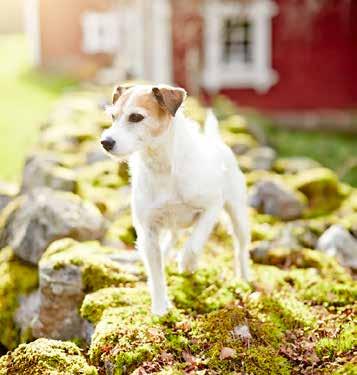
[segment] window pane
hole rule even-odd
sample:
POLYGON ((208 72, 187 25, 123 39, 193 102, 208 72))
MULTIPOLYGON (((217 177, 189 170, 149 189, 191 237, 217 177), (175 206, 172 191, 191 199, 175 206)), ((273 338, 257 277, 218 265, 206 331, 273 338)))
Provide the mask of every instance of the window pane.
POLYGON ((244 63, 249 63, 252 61, 251 46, 251 23, 248 21, 237 17, 225 19, 224 24, 223 36, 224 40, 223 57, 224 62, 229 63, 239 62, 244 63))

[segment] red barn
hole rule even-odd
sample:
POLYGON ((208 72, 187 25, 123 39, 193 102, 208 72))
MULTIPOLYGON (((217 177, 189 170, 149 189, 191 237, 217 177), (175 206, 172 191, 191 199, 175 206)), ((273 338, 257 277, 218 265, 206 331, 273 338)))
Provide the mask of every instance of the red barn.
POLYGON ((34 47, 37 52, 37 63, 44 67, 83 72, 83 66, 94 65, 96 69, 88 69, 91 74, 101 68, 100 76, 110 80, 122 79, 128 76, 175 83, 194 93, 201 91, 208 94, 222 92, 241 105, 273 110, 349 109, 357 106, 357 1, 349 0, 133 0, 77 0, 73 3, 68 0, 57 5, 49 0, 29 0, 31 15, 29 23, 34 47))

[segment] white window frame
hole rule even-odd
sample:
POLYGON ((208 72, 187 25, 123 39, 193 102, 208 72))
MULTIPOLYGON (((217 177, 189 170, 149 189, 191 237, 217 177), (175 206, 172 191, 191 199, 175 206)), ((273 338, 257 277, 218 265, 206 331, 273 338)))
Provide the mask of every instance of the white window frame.
POLYGON ((269 90, 278 80, 278 73, 271 68, 271 58, 272 42, 271 38, 272 20, 273 16, 277 14, 278 8, 274 1, 270 0, 253 0, 249 3, 242 4, 236 1, 206 0, 204 14, 205 31, 204 32, 204 52, 203 87, 212 92, 218 91, 223 88, 252 88, 259 92, 263 93, 269 90), (241 62, 227 63, 223 60, 224 39, 223 32, 224 20, 230 17, 236 17, 243 16, 251 23, 252 41, 252 62, 246 63, 241 62))
POLYGON ((96 54, 101 53, 114 54, 119 49, 120 39, 120 24, 117 20, 121 17, 116 10, 110 10, 105 12, 87 11, 83 13, 81 22, 82 26, 82 50, 87 54, 96 54))

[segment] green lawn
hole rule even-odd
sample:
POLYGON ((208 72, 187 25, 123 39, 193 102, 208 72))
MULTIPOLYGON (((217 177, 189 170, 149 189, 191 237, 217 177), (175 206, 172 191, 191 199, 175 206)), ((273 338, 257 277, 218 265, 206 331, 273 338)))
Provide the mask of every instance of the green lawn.
POLYGON ((323 165, 336 171, 343 181, 357 187, 357 137, 356 135, 317 131, 315 132, 295 130, 287 130, 275 127, 271 124, 265 123, 263 126, 266 132, 269 144, 276 149, 280 156, 304 156, 309 157, 318 161, 323 165))
POLYGON ((44 74, 37 72, 31 68, 29 47, 24 35, 0 35, 0 124, 0 180, 15 181, 19 180, 24 159, 26 155, 36 141, 41 123, 46 120, 53 103, 65 89, 74 84, 71 80, 61 77, 44 74))

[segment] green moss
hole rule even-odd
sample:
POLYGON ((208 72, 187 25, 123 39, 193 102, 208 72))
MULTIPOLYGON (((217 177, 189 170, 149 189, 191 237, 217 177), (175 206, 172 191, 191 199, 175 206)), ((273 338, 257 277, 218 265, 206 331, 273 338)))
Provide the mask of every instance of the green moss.
POLYGON ((292 367, 288 360, 280 355, 273 351, 269 347, 261 345, 253 348, 249 348, 246 352, 244 356, 244 365, 243 365, 245 373, 249 374, 260 375, 264 375, 268 374, 275 375, 287 375, 291 373, 291 369, 292 367))
POLYGON ((304 171, 297 174, 291 181, 294 188, 302 193, 307 197, 309 206, 306 215, 309 216, 315 216, 325 214, 339 207, 344 197, 343 193, 337 177, 331 170, 324 168, 316 168, 304 171))
POLYGON ((81 307, 81 316, 85 319, 93 323, 97 323, 101 318, 103 311, 111 307, 132 306, 143 304, 150 305, 150 299, 146 285, 138 286, 138 285, 134 288, 107 288, 101 289, 96 292, 86 295, 81 307))
POLYGON ((357 372, 357 363, 348 363, 344 365, 339 367, 339 368, 334 371, 333 371, 332 375, 355 375, 357 372))
MULTIPOLYGON (((220 122, 220 128, 223 130, 233 134, 246 133, 248 133, 248 125, 246 120, 245 117, 235 114, 234 114, 221 121, 220 122)), ((256 144, 257 146, 257 142, 255 142, 256 144)))
POLYGON ((80 182, 89 182, 93 186, 112 188, 118 188, 124 185, 125 183, 119 175, 119 164, 115 163, 110 160, 106 160, 104 161, 100 161, 85 167, 80 170, 78 178, 80 182))
POLYGON ((321 280, 315 283, 304 290, 301 291, 301 297, 306 300, 314 304, 322 305, 327 306, 343 306, 347 305, 352 304, 357 300, 357 283, 352 281, 348 282, 340 283, 338 281, 328 280, 321 280))
POLYGON ((145 361, 150 360, 158 353, 160 344, 164 341, 164 336, 162 328, 157 324, 154 323, 150 313, 149 307, 135 306, 111 308, 105 310, 100 321, 95 328, 89 353, 91 361, 98 366, 102 366, 105 361, 110 361, 115 368, 115 373, 120 374, 131 371, 145 361))
POLYGON ((249 288, 245 283, 234 284, 229 278, 230 275, 219 268, 201 268, 193 274, 181 274, 171 271, 168 278, 169 289, 169 293, 176 307, 194 313, 203 313, 215 310, 238 298, 241 293, 245 293, 249 288))
POLYGON ((132 224, 132 220, 131 215, 129 209, 128 212, 123 213, 119 218, 112 223, 106 235, 106 240, 110 242, 117 242, 118 240, 122 242, 127 246, 134 247, 135 243, 137 237, 136 232, 132 224))
POLYGON ((206 111, 205 109, 197 99, 193 97, 187 97, 184 104, 184 111, 187 117, 188 117, 196 121, 201 125, 203 125, 205 121, 206 115, 206 111))
POLYGON ((109 256, 118 256, 120 250, 103 247, 97 242, 93 241, 81 243, 67 238, 53 242, 46 251, 41 259, 40 263, 50 263, 54 269, 59 269, 71 265, 77 266, 81 269, 82 277, 83 289, 87 294, 101 288, 115 286, 127 286, 134 285, 142 276, 131 272, 127 272, 123 265, 111 260, 109 256))
POLYGON ((193 332, 193 337, 198 344, 192 348, 194 354, 207 364, 210 369, 219 373, 245 372, 257 374, 265 374, 266 369, 272 369, 270 373, 283 374, 289 374, 290 366, 286 360, 278 355, 279 345, 279 338, 276 337, 273 327, 270 322, 264 322, 251 315, 249 311, 239 306, 232 305, 199 318, 194 327, 193 332), (234 335, 234 329, 243 325, 249 329, 250 334, 250 338, 242 339, 234 335), (220 359, 221 351, 225 346, 234 350, 236 354, 232 358, 220 359))
POLYGON ((33 375, 60 375, 64 374, 79 375, 96 375, 97 371, 93 366, 89 366, 81 353, 79 348, 74 344, 70 342, 66 342, 44 339, 39 339, 29 344, 22 344, 12 352, 1 358, 0 365, 0 374, 15 375, 26 375, 30 373, 33 375))
POLYGON ((258 144, 256 140, 249 134, 239 133, 233 133, 226 131, 223 130, 221 133, 222 138, 225 143, 230 147, 237 150, 242 149, 242 152, 246 152, 246 151, 258 146, 258 144))
POLYGON ((336 338, 328 338, 328 337, 320 339, 316 344, 316 352, 321 359, 327 357, 333 360, 336 356, 351 350, 357 346, 357 328, 355 323, 351 323, 346 325, 345 325, 341 332, 340 332, 336 338))
POLYGON ((256 303, 250 305, 253 309, 256 308, 265 314, 265 319, 271 322, 283 331, 287 329, 302 328, 312 328, 316 323, 316 318, 312 310, 306 305, 295 297, 292 293, 286 294, 282 292, 275 292, 269 295, 263 294, 256 303))
POLYGON ((1 329, 0 334, 0 342, 9 349, 12 349, 18 345, 21 340, 20 330, 13 321, 13 316, 19 303, 20 296, 28 294, 36 288, 38 284, 38 275, 37 268, 23 262, 16 257, 11 249, 8 247, 0 250, 0 325, 1 329))

